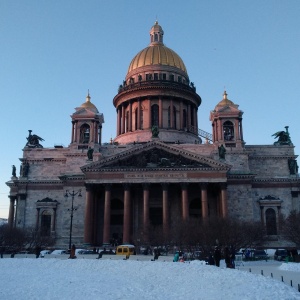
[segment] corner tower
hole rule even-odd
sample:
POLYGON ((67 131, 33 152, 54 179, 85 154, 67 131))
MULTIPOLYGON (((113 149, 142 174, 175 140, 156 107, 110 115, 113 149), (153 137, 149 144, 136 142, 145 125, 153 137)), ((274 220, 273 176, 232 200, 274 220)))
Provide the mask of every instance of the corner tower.
POLYGON ((102 134, 102 125, 104 122, 104 118, 103 114, 99 112, 95 105, 90 101, 91 99, 89 92, 86 97, 86 101, 79 107, 75 108, 76 112, 71 115, 72 121, 71 147, 74 147, 78 149, 87 149, 90 147, 98 150, 101 144, 102 134))
POLYGON ((201 139, 198 136, 198 125, 197 112, 201 102, 200 96, 196 93, 196 89, 194 85, 190 80, 184 63, 178 54, 171 49, 165 46, 163 42, 164 32, 157 20, 150 30, 150 42, 149 46, 140 51, 132 60, 129 65, 127 74, 124 81, 119 87, 118 94, 114 97, 113 102, 117 112, 117 135, 113 141, 121 144, 147 142, 152 139, 152 135, 151 128, 156 127, 160 130, 157 138, 165 142, 195 143, 200 143, 201 139))
POLYGON ((213 143, 219 146, 219 145, 223 144, 227 147, 244 147, 245 143, 243 139, 242 120, 243 111, 239 110, 237 105, 227 98, 227 94, 224 90, 223 98, 216 106, 214 110, 210 114, 210 120, 212 123, 213 139, 213 143))

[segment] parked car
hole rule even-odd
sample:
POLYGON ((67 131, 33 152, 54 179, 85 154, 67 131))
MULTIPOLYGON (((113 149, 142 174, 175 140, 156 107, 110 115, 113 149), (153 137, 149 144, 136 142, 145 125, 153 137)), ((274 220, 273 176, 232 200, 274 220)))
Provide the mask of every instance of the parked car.
POLYGON ((255 250, 251 253, 250 257, 254 260, 266 260, 266 262, 269 258, 268 254, 264 251, 266 250, 255 250))
POLYGON ((134 255, 136 254, 135 247, 135 246, 130 244, 126 244, 124 245, 119 245, 116 250, 116 254, 119 255, 126 255, 126 256, 130 255, 134 255))
POLYGON ((79 253, 83 255, 91 254, 95 254, 96 253, 92 250, 83 250, 79 253))
POLYGON ((67 251, 65 250, 53 250, 51 253, 51 255, 58 255, 67 254, 67 251))
POLYGON ((277 249, 274 254, 274 260, 282 261, 286 259, 287 256, 289 256, 289 254, 287 250, 285 249, 277 249))
POLYGON ((45 258, 43 257, 47 254, 51 254, 51 250, 42 250, 40 253, 39 257, 41 258, 45 258))
POLYGON ((111 249, 107 250, 109 249, 99 249, 98 253, 102 253, 102 255, 115 255, 116 254, 115 250, 111 249))

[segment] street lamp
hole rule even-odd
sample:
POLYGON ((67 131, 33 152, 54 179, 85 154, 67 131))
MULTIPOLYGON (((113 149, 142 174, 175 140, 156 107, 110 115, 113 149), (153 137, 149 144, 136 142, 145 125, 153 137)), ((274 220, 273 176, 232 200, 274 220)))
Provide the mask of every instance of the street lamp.
POLYGON ((81 192, 81 188, 79 191, 75 192, 74 190, 71 192, 70 193, 67 189, 64 196, 67 200, 68 196, 71 196, 72 198, 71 207, 72 208, 67 210, 72 212, 71 213, 70 218, 71 218, 70 223, 70 227, 69 244, 69 248, 71 251, 72 237, 72 231, 73 213, 74 211, 78 209, 76 207, 75 209, 73 205, 74 199, 74 198, 78 193, 78 197, 82 197, 81 192))

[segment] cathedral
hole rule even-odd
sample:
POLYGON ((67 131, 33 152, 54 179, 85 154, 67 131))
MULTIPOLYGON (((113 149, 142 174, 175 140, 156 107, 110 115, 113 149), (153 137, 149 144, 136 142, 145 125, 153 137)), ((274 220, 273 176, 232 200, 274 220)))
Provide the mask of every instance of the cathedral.
POLYGON ((124 243, 134 243, 137 236, 143 236, 146 242, 148 226, 161 226, 164 233, 168 233, 173 220, 205 219, 213 217, 238 219, 261 222, 271 240, 281 242, 278 233, 281 214, 287 216, 291 210, 300 210, 298 168, 293 145, 287 128, 275 134, 278 141, 270 145, 246 145, 243 133, 243 112, 228 96, 226 91, 209 113, 209 119, 212 126, 211 134, 198 128, 198 113, 202 100, 189 76, 184 62, 176 52, 164 45, 164 31, 157 21, 150 30, 150 44, 135 55, 129 64, 127 75, 120 85, 112 102, 116 110, 116 137, 108 143, 102 143, 102 132, 105 128, 103 115, 92 101, 89 93, 83 103, 77 107, 71 116, 70 129, 70 143, 68 147, 58 146, 47 148, 42 147, 43 140, 30 130, 23 152, 19 175, 14 171, 8 183, 10 204, 8 222, 11 227, 34 228, 44 236, 55 237, 56 247, 67 247, 71 239, 77 245, 101 246, 116 239, 124 243))

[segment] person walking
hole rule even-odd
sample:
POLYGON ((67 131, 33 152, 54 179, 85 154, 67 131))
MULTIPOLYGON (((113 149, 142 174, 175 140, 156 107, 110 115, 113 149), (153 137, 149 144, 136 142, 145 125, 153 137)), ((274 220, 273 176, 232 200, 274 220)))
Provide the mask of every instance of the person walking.
POLYGON ((75 253, 76 249, 76 247, 74 243, 71 248, 70 253, 69 259, 75 259, 76 257, 75 253))
POLYGON ((216 245, 214 252, 214 257, 215 265, 218 267, 220 267, 221 253, 220 248, 217 246, 216 245))
POLYGON ((225 247, 224 252, 224 256, 225 260, 226 268, 230 268, 230 259, 231 261, 230 255, 230 251, 228 247, 225 247))

